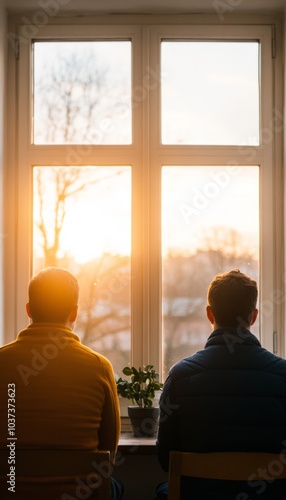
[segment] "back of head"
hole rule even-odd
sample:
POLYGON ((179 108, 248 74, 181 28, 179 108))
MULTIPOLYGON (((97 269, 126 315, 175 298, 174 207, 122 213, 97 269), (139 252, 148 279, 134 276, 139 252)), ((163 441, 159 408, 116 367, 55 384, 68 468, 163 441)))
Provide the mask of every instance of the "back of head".
POLYGON ((29 304, 31 317, 34 322, 54 322, 65 323, 68 319, 73 309, 77 306, 79 290, 78 283, 75 277, 65 269, 51 267, 43 270, 31 280, 28 291, 29 295, 29 304))
POLYGON ((217 325, 221 327, 236 327, 241 326, 248 327, 251 323, 252 315, 256 307, 258 292, 257 287, 257 283, 248 276, 242 273, 238 270, 234 270, 217 276, 211 283, 208 290, 208 303, 213 313, 217 325))

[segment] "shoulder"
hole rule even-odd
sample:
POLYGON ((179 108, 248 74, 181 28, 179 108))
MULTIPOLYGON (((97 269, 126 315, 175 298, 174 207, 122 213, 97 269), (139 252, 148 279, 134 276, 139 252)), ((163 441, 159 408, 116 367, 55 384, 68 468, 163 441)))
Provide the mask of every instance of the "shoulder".
POLYGON ((112 366, 109 360, 104 356, 98 352, 85 345, 78 343, 77 348, 81 351, 82 355, 85 355, 87 360, 88 359, 92 362, 96 362, 102 366, 103 367, 108 368, 112 367, 112 366))
MULTIPOLYGON (((203 350, 198 351, 194 354, 181 360, 171 367, 169 375, 173 380, 175 382, 187 376, 191 376, 197 373, 206 369, 205 363, 207 356, 207 349, 201 349, 203 350)), ((208 350, 213 350, 210 347, 208 350)))
POLYGON ((0 357, 12 356, 15 351, 15 348, 17 348, 18 343, 17 339, 13 341, 2 346, 0 346, 0 357))
POLYGON ((15 346, 16 340, 13 341, 2 346, 0 346, 0 354, 2 354, 9 350, 15 346))
POLYGON ((265 364, 265 369, 266 371, 270 371, 277 372, 277 374, 280 374, 286 377, 286 360, 283 358, 271 352, 264 348, 262 348, 261 351, 261 355, 263 356, 265 364))

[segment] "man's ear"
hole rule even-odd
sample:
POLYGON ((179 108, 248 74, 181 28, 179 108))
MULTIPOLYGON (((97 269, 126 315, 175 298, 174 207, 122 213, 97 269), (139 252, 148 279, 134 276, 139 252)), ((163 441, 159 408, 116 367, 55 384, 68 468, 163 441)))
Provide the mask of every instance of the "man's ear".
POLYGON ((258 309, 256 308, 253 313, 252 316, 250 324, 251 327, 255 322, 257 318, 258 313, 258 309))
POLYGON ((26 304, 26 311, 29 318, 32 319, 31 313, 30 310, 30 306, 29 302, 27 303, 26 304))
POLYGON ((209 320, 212 325, 214 324, 215 320, 211 307, 208 305, 206 308, 206 312, 208 320, 209 320))
POLYGON ((74 306, 74 307, 71 312, 69 319, 69 322, 73 323, 76 319, 78 311, 78 306, 74 306))

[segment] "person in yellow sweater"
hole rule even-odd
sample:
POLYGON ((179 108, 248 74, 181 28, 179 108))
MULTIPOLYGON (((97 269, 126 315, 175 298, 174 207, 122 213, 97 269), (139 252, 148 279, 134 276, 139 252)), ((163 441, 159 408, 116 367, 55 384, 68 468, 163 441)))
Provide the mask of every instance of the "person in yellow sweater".
MULTIPOLYGON (((20 332, 15 341, 0 348, 0 451, 8 454, 7 442, 7 399, 9 391, 10 402, 15 400, 15 405, 11 404, 11 412, 15 408, 16 456, 19 449, 54 450, 110 450, 114 462, 116 454, 120 431, 119 403, 112 365, 105 357, 81 344, 79 337, 73 332, 72 327, 77 315, 79 289, 77 279, 65 269, 57 268, 47 268, 34 277, 29 284, 29 301, 26 306, 27 313, 31 320, 29 326, 20 332)), ((32 498, 32 489, 40 488, 39 500, 43 498, 49 487, 51 492, 46 494, 49 499, 60 498, 63 493, 73 494, 72 498, 76 498, 74 479, 70 485, 46 484, 43 480, 29 478, 29 485, 17 480, 16 470, 16 488, 18 495, 13 495, 13 481, 10 491, 6 476, 0 487, 0 498, 20 498, 24 500, 32 498)), ((112 500, 119 500, 123 494, 123 485, 111 477, 112 500)), ((10 420, 11 430, 13 426, 13 414, 10 420)))

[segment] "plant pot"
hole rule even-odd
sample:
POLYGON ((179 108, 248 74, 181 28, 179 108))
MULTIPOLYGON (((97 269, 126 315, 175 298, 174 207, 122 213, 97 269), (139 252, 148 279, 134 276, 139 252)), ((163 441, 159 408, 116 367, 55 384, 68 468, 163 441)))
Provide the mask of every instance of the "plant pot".
POLYGON ((135 437, 152 437, 156 434, 158 426, 159 411, 159 407, 143 408, 136 406, 128 406, 128 414, 132 425, 133 433, 135 437))

